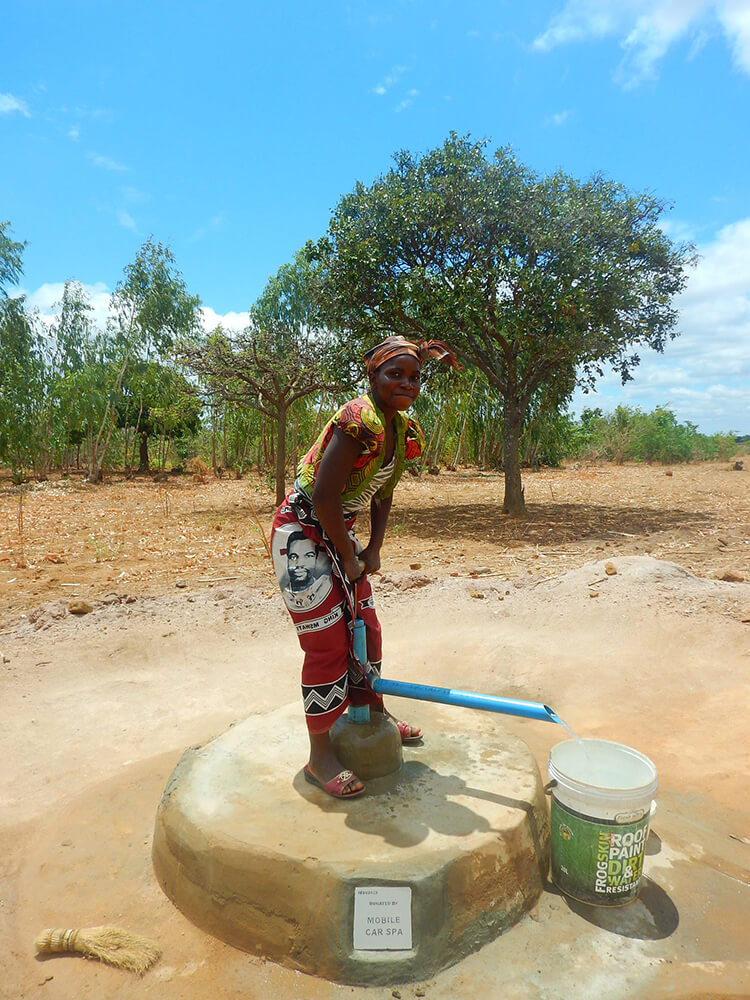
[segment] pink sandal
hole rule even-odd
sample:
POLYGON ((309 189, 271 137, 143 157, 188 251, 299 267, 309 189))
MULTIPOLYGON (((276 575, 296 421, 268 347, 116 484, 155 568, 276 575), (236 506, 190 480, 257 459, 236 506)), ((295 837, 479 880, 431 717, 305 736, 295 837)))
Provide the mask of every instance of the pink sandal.
POLYGON ((353 771, 347 769, 343 770, 326 784, 319 780, 306 765, 303 770, 305 778, 307 781, 323 790, 328 794, 335 798, 354 798, 364 793, 365 788, 353 791, 345 791, 346 786, 353 780, 359 780, 353 771))
POLYGON ((413 735, 413 727, 404 722, 396 720, 396 725, 401 736, 401 740, 402 744, 414 744, 423 742, 423 737, 421 731, 420 731, 419 735, 413 735))

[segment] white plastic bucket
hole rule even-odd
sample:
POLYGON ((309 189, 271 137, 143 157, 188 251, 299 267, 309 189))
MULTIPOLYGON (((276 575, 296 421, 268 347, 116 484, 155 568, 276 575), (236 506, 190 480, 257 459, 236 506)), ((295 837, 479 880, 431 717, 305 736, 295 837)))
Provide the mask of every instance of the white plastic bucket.
POLYGON ((547 772, 552 782, 551 823, 551 877, 555 885, 572 898, 595 905, 623 905, 636 898, 639 888, 653 799, 658 784, 656 768, 648 757, 625 745, 604 740, 585 739, 564 741, 551 749, 547 772))

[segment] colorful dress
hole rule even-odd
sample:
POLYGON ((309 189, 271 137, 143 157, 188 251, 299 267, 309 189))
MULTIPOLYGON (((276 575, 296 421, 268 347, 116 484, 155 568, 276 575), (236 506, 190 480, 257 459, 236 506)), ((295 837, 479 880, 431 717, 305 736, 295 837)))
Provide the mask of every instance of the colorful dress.
POLYGON ((366 577, 354 586, 346 577, 337 551, 320 524, 311 501, 320 461, 337 427, 360 443, 361 450, 342 493, 343 516, 356 553, 363 549, 352 531, 358 511, 369 506, 371 500, 390 497, 408 462, 420 456, 425 443, 418 423, 399 411, 394 416, 395 442, 393 459, 384 467, 385 419, 369 394, 347 402, 327 423, 314 445, 301 461, 294 487, 276 512, 270 541, 275 572, 305 655, 302 672, 302 693, 307 726, 311 733, 327 732, 349 704, 382 706, 382 699, 372 691, 364 672, 379 673, 382 654, 381 628, 376 615, 370 584, 366 577), (352 655, 353 620, 358 616, 365 621, 369 665, 359 665, 352 655), (304 571, 296 568, 300 559, 307 565, 304 571))

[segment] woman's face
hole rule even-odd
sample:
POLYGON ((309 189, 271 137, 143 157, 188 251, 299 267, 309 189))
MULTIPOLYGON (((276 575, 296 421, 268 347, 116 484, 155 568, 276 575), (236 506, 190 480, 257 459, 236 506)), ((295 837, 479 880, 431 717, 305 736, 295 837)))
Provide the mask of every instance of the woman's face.
POLYGON ((420 393, 420 363, 414 356, 407 354, 395 356, 382 364, 370 375, 370 381, 376 401, 382 410, 406 411, 415 401, 420 393))

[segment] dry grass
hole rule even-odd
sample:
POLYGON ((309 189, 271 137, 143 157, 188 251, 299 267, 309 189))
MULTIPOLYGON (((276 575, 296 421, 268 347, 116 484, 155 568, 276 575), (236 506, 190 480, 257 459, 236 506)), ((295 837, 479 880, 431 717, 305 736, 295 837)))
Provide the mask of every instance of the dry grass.
MULTIPOLYGON (((436 476, 406 477, 396 493, 383 559, 383 571, 398 572, 416 568, 434 575, 470 574, 478 569, 512 577, 527 573, 540 580, 604 555, 646 554, 677 562, 701 576, 732 569, 750 580, 750 475, 725 462, 674 466, 583 465, 524 474, 528 517, 520 521, 502 515, 502 478, 466 468, 436 476)), ((146 478, 115 478, 99 487, 72 480, 58 480, 21 487, 0 483, 0 622, 5 623, 44 601, 77 595, 95 600, 111 593, 156 594, 172 591, 178 582, 193 587, 210 586, 215 580, 232 579, 257 587, 276 589, 264 537, 269 531, 274 509, 273 493, 258 479, 193 481, 191 476, 158 483, 146 478)))

